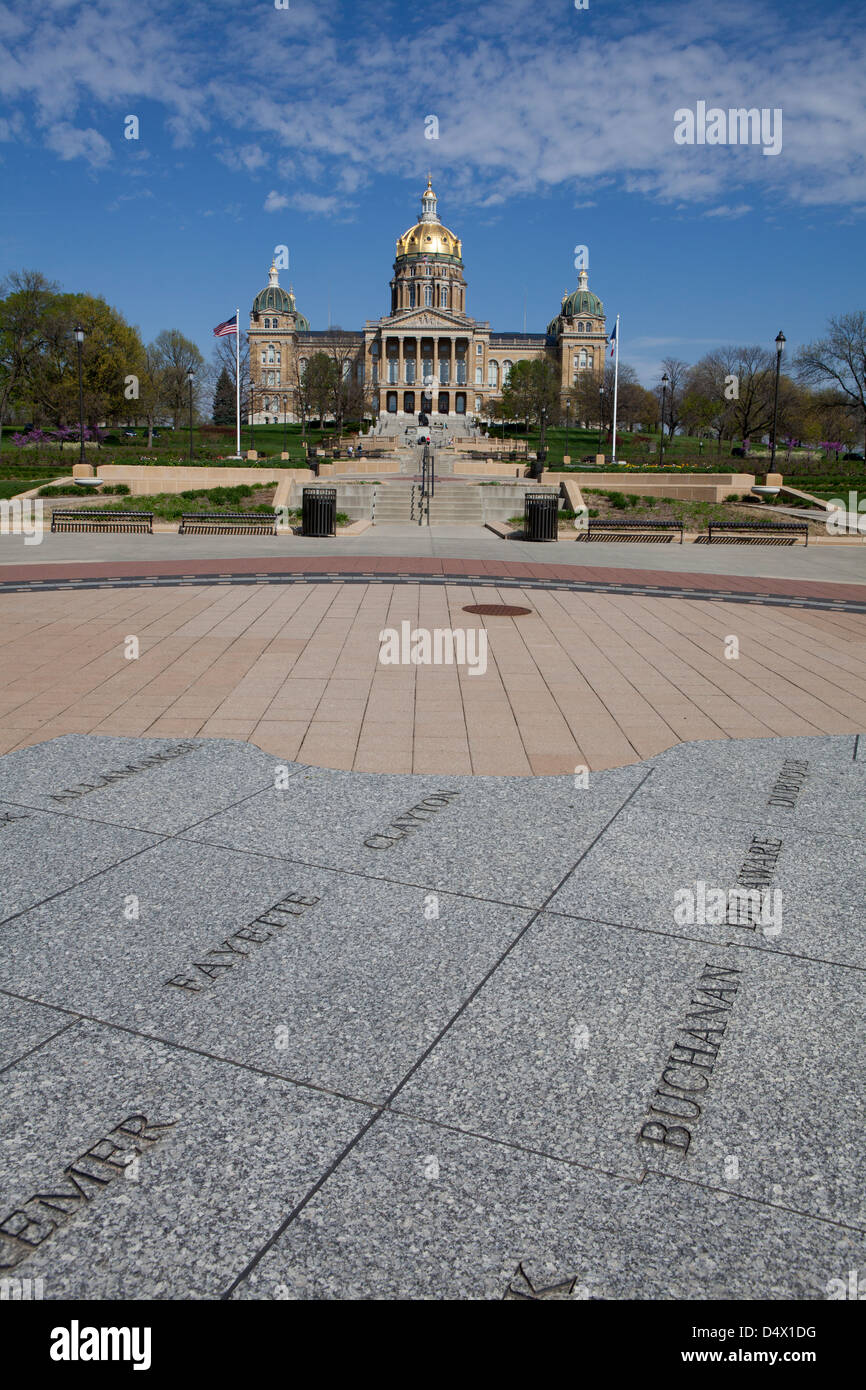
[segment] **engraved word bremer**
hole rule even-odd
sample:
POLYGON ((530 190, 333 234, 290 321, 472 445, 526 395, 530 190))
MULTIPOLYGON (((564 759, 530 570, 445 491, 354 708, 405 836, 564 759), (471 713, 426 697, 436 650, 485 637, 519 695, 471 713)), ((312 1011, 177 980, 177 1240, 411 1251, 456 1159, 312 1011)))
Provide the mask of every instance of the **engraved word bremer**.
POLYGON ((0 1220, 0 1269, 11 1269, 25 1259, 57 1229, 91 1201, 98 1191, 106 1186, 179 1122, 151 1123, 143 1114, 132 1114, 62 1170, 69 1185, 66 1189, 38 1192, 0 1220))
POLYGON ((456 791, 443 791, 426 797, 394 821, 388 827, 388 833, 374 834, 363 841, 364 845, 379 850, 390 848, 395 843, 409 834, 416 832, 424 822, 424 817, 437 813, 449 805, 451 800, 461 794, 456 791))
POLYGON ((768 806, 784 806, 793 809, 798 795, 808 774, 809 762, 803 760, 785 759, 779 777, 774 785, 768 802, 768 806))
POLYGON ((231 934, 221 942, 220 946, 208 949, 204 954, 208 959, 192 962, 187 971, 197 971, 198 975, 178 975, 164 982, 166 986, 172 986, 188 992, 201 992, 209 987, 201 979, 212 982, 221 977, 219 972, 233 969, 238 962, 238 958, 245 958, 252 954, 231 943, 240 941, 260 945, 271 939, 277 934, 273 931, 263 931, 264 926, 283 930, 292 919, 303 914, 306 909, 315 905, 321 900, 317 896, 310 897, 295 893, 289 893, 246 926, 231 934))
POLYGON ((62 802, 78 798, 96 790, 103 789, 114 782, 147 770, 151 767, 189 754, 202 745, 193 742, 186 742, 156 753, 137 763, 127 765, 120 769, 103 774, 91 784, 82 783, 56 793, 49 794, 52 800, 62 802))
POLYGON ((647 1113, 675 1119, 681 1123, 671 1125, 655 1119, 646 1120, 639 1133, 638 1140, 686 1153, 692 1138, 691 1127, 703 1111, 693 1096, 708 1092, 709 1082, 728 1023, 728 1018, 740 983, 736 978, 742 970, 707 962, 685 1017, 647 1113))

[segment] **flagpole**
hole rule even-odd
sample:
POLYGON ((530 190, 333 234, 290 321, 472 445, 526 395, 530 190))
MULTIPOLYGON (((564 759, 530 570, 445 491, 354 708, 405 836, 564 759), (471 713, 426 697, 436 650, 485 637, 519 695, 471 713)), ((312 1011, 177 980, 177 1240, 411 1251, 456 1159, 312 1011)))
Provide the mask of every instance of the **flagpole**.
POLYGON ((239 307, 236 310, 236 454, 239 459, 241 456, 241 432, 240 409, 240 380, 239 357, 239 342, 240 330, 239 307))
POLYGON ((619 340, 619 329, 620 315, 617 313, 615 329, 615 373, 613 407, 612 444, 612 454, 611 463, 616 464, 616 436, 617 414, 618 372, 619 340))

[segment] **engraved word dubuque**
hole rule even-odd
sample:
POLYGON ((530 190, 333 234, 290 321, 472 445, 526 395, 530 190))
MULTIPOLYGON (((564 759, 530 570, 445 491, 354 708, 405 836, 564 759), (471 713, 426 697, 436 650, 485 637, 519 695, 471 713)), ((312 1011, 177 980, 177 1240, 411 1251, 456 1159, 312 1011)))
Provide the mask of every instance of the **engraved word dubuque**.
POLYGON ((416 832, 425 821, 426 817, 437 813, 449 805, 451 800, 461 794, 456 791, 433 793, 411 808, 388 826, 388 833, 375 834, 364 840, 364 846, 380 850, 389 848, 395 843, 409 834, 416 832))
POLYGON ((771 806, 783 806, 793 809, 798 795, 808 774, 809 762, 804 760, 785 759, 783 763, 782 769, 774 786, 767 804, 771 806))
POLYGON ((107 1185, 164 1136, 165 1132, 179 1122, 150 1123, 142 1114, 132 1114, 63 1169, 63 1176, 70 1184, 66 1189, 38 1192, 0 1221, 0 1269, 12 1269, 26 1258, 56 1230, 92 1200, 98 1191, 107 1185))
POLYGON ((77 784, 73 787, 49 794, 52 800, 62 802, 78 798, 96 790, 109 786, 114 782, 147 770, 151 767, 189 754, 201 745, 191 742, 177 745, 173 748, 156 753, 137 763, 127 765, 121 769, 103 774, 91 784, 77 784))
POLYGON ((261 945, 274 937, 277 932, 262 930, 267 927, 282 929, 289 925, 291 919, 302 915, 307 908, 315 905, 321 900, 314 896, 310 897, 295 893, 290 893, 248 925, 231 934, 221 942, 220 946, 208 949, 204 954, 207 959, 195 961, 188 967, 188 971, 197 971, 198 975, 178 975, 164 982, 166 986, 171 986, 190 992, 201 992, 209 987, 202 983, 202 977, 212 982, 221 977, 219 972, 233 969, 241 958, 247 958, 251 953, 232 943, 241 942, 261 945))
POLYGON ((665 1068, 647 1113, 689 1122, 672 1125, 653 1119, 646 1121, 638 1134, 638 1140, 687 1153, 692 1137, 691 1125, 702 1115, 701 1107, 693 1097, 707 1092, 710 1078, 728 1023, 728 1019, 740 982, 733 978, 743 972, 734 968, 706 963, 693 998, 665 1068))

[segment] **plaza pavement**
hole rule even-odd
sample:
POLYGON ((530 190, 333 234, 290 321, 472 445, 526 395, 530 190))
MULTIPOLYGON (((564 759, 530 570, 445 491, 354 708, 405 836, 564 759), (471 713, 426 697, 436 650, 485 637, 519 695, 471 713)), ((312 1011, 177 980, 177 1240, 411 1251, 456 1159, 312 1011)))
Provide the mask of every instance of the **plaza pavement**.
POLYGON ((462 554, 364 552, 184 544, 174 538, 76 537, 0 553, 0 906, 0 1272, 7 1298, 25 1280, 50 1299, 339 1299, 818 1300, 854 1297, 866 1284, 864 1185, 862 859, 866 798, 866 590, 853 552, 721 547, 709 557, 674 546, 520 547, 463 535, 462 554), (379 631, 402 622, 432 626, 487 625, 488 671, 379 664, 379 631), (464 605, 501 602, 530 608, 522 617, 470 616, 464 605), (743 918, 730 895, 758 890, 743 918))
POLYGON ((853 733, 866 728, 866 591, 860 547, 700 547, 560 543, 527 546, 501 541, 477 527, 447 536, 403 526, 338 543, 160 536, 51 536, 41 546, 3 548, 1 571, 0 752, 70 733, 242 739, 284 758, 354 771, 539 775, 626 765, 687 740, 853 733), (417 629, 485 629, 487 666, 380 664, 380 632, 417 629), (479 602, 515 604, 530 611, 517 617, 480 616, 464 611, 479 602))

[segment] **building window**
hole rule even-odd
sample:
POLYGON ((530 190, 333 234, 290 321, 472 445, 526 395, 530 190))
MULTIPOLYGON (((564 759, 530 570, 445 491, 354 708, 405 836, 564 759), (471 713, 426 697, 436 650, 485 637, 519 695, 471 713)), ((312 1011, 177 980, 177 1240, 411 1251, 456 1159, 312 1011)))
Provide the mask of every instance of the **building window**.
POLYGON ((502 381, 503 387, 508 383, 513 363, 509 360, 504 360, 502 364, 502 381))
POLYGON ((397 413, 397 393, 393 392, 388 392, 386 398, 386 409, 388 413, 397 413))
POLYGON ((424 303, 425 307, 432 307, 432 288, 429 284, 424 286, 424 303))
POLYGON ((448 287, 443 285, 440 289, 440 307, 446 309, 448 308, 448 287))
POLYGON ((592 370, 594 365, 594 354, 590 351, 587 355, 587 365, 590 370, 592 370))
POLYGON ((414 308, 416 303, 415 286, 411 284, 409 291, 409 307, 414 308))
POLYGON ((433 358, 422 358, 422 374, 425 386, 432 381, 433 373, 433 358))
POLYGON ((482 399, 476 395, 475 400, 475 405, 474 407, 475 411, 480 411, 482 408, 482 399))
POLYGON ((483 354, 483 344, 479 342, 476 345, 476 356, 481 357, 483 354))
POLYGON ((445 385, 449 384, 450 376, 450 361, 444 358, 439 360, 439 383, 445 385))
POLYGON ((580 350, 579 363, 580 368, 583 369, 587 367, 587 353, 585 348, 580 350))
POLYGON ((359 382, 363 383, 364 379, 364 365, 363 361, 359 361, 356 366, 356 377, 359 382))
POLYGON ((499 363, 495 360, 488 361, 488 387, 495 390, 498 386, 499 380, 499 363))
POLYGON ((387 379, 389 384, 396 384, 398 381, 398 368, 399 364, 396 358, 388 358, 388 375, 387 379))
POLYGON ((481 365, 477 365, 475 371, 475 385, 480 388, 483 384, 483 369, 481 365))
POLYGON ((467 380, 467 370, 465 357, 459 355, 456 362, 456 380, 458 384, 466 384, 467 380))
POLYGON ((405 379, 407 384, 415 384, 415 373, 416 365, 414 357, 407 357, 405 360, 405 379))
POLYGON ((415 393, 407 390, 404 394, 403 409, 405 414, 413 414, 415 410, 415 393))
POLYGON ((267 361, 267 357, 266 348, 262 346, 261 355, 261 361, 264 365, 267 361))

